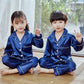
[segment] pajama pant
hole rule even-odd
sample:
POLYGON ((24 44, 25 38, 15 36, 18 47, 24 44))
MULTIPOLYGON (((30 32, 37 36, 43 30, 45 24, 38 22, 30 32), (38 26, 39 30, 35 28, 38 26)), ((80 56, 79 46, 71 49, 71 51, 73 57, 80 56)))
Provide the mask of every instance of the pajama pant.
POLYGON ((18 71, 20 75, 25 74, 27 71, 28 73, 28 70, 32 68, 37 66, 38 64, 38 58, 34 57, 32 57, 26 60, 21 60, 10 58, 10 57, 6 55, 7 56, 3 56, 2 60, 3 64, 4 64, 9 67, 13 69, 16 68, 17 68, 18 71))
POLYGON ((39 59, 39 64, 41 67, 49 69, 53 69, 54 71, 54 73, 56 76, 64 74, 70 72, 74 71, 76 69, 76 65, 73 61, 72 58, 69 59, 65 61, 61 60, 63 61, 55 59, 55 57, 44 57, 39 59))

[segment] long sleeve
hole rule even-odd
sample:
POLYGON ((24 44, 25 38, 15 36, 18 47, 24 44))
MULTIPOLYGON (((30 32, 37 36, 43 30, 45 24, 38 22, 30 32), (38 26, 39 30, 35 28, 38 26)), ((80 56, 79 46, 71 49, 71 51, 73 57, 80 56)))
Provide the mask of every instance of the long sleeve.
POLYGON ((51 55, 51 48, 50 43, 48 38, 47 40, 46 47, 44 55, 44 57, 50 57, 51 55))
POLYGON ((41 33, 40 36, 35 35, 32 39, 32 44, 37 47, 40 48, 44 47, 43 46, 43 42, 42 35, 41 33))
POLYGON ((9 37, 7 43, 5 50, 4 51, 4 56, 6 54, 7 55, 11 55, 13 50, 11 44, 9 37))
POLYGON ((83 49, 83 39, 83 37, 81 42, 79 42, 77 41, 74 36, 71 38, 71 46, 76 50, 74 51, 79 51, 83 49))

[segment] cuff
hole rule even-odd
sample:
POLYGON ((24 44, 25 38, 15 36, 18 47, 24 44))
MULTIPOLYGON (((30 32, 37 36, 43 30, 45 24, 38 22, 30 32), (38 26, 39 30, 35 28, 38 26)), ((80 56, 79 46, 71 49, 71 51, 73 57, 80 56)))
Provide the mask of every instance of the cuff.
POLYGON ((83 37, 81 42, 79 42, 76 40, 77 45, 83 44, 83 37))
POLYGON ((35 34, 35 38, 39 38, 37 39, 42 38, 42 34, 38 35, 40 36, 36 35, 35 34))
POLYGON ((17 69, 20 75, 23 75, 24 73, 24 72, 20 66, 18 66, 17 69))

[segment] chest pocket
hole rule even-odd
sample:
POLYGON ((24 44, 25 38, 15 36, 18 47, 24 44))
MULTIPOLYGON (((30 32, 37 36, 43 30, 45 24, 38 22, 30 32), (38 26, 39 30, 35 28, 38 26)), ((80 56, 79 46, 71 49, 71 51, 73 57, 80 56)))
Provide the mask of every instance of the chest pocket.
POLYGON ((66 47, 68 46, 64 47, 60 47, 60 51, 62 55, 66 55, 66 56, 70 54, 70 47, 66 47))
POLYGON ((23 46, 23 48, 29 48, 33 46, 30 45, 28 46, 23 46))
POLYGON ((31 53, 32 51, 32 45, 30 44, 24 44, 23 47, 23 51, 27 53, 31 53))
POLYGON ((69 47, 60 47, 60 49, 69 49, 69 47))

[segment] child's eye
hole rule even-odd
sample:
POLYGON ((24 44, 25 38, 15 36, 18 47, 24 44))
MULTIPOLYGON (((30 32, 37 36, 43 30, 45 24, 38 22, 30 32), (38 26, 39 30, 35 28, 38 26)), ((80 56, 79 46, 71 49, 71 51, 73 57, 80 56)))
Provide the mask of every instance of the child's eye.
POLYGON ((63 23, 61 21, 58 23, 63 23))
POLYGON ((56 22, 53 23, 56 24, 56 22))
POLYGON ((17 22, 14 24, 19 24, 17 22))
POLYGON ((20 22, 23 24, 24 22, 25 21, 20 22))

